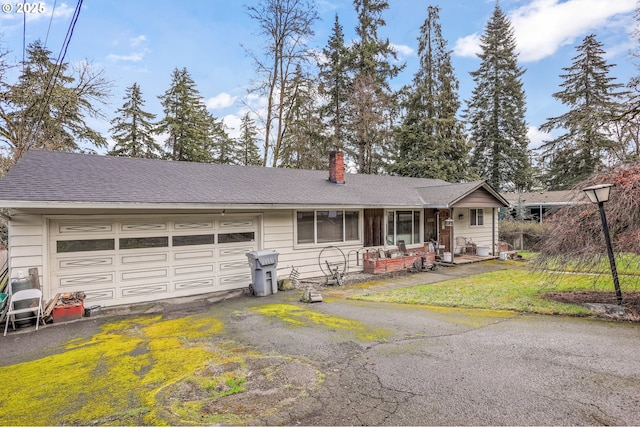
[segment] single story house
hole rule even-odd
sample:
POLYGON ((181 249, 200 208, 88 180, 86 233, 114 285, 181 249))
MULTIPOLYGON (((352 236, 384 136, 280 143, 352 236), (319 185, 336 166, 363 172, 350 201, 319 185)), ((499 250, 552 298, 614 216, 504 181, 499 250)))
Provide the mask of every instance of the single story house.
POLYGON ((510 217, 517 218, 516 210, 521 209, 526 221, 533 221, 542 223, 544 218, 552 214, 562 207, 567 205, 588 202, 582 191, 577 192, 574 190, 559 190, 557 191, 546 191, 515 193, 504 193, 500 194, 509 202, 509 208, 504 208, 501 212, 501 219, 510 217))
POLYGON ((272 249, 279 253, 278 275, 286 277, 294 266, 303 278, 323 276, 318 257, 326 247, 338 248, 348 259, 348 271, 361 271, 363 253, 370 248, 396 249, 401 241, 409 248, 424 248, 431 240, 438 241, 446 251, 451 251, 455 236, 463 236, 494 251, 498 236, 498 209, 509 203, 485 181, 453 184, 440 180, 377 175, 345 174, 343 152, 331 152, 329 172, 151 160, 49 151, 29 150, 0 181, 0 206, 8 223, 10 278, 37 267, 45 298, 52 298, 57 293, 82 291, 86 293, 85 304, 111 306, 249 287, 251 272, 246 254, 253 250, 272 249), (447 218, 453 218, 453 227, 444 225, 447 218))

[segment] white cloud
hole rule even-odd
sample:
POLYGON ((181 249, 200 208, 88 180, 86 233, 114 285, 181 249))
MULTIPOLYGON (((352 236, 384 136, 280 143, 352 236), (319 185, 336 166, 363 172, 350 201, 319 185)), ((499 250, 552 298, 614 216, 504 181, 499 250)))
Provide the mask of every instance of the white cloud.
POLYGON ((469 35, 458 39, 455 44, 454 51, 457 55, 464 57, 475 57, 480 51, 479 43, 480 41, 480 35, 476 33, 469 35))
POLYGON ((404 57, 413 55, 415 51, 410 46, 404 45, 391 44, 391 47, 398 53, 402 56, 404 56, 404 57))
POLYGON ((226 129, 228 134, 231 138, 236 139, 240 136, 241 117, 235 114, 230 114, 223 117, 222 120, 225 125, 227 129, 226 129))
POLYGON ((129 40, 130 44, 130 46, 135 48, 141 46, 145 41, 146 43, 147 37, 144 35, 139 35, 139 36, 132 38, 129 40))
MULTIPOLYGON (((561 46, 574 43, 589 32, 604 27, 616 25, 617 17, 621 14, 628 14, 634 11, 637 0, 533 0, 526 5, 509 12, 509 18, 514 29, 517 42, 517 47, 520 54, 519 59, 525 62, 537 61, 555 53, 561 46)), ((474 56, 478 51, 477 45, 479 38, 477 33, 457 40, 455 50, 456 54, 463 56, 474 56)))
POLYGON ((128 55, 123 55, 109 54, 107 57, 108 60, 114 62, 126 61, 127 62, 137 62, 141 61, 144 57, 145 52, 135 52, 137 53, 132 53, 128 55))
POLYGON ((237 98, 236 97, 224 92, 219 94, 206 100, 205 102, 207 109, 219 109, 228 107, 234 104, 237 98))
POLYGON ((533 126, 528 126, 527 136, 530 142, 529 149, 537 149, 542 145, 545 140, 549 140, 552 137, 551 134, 545 132, 541 132, 538 128, 533 126))

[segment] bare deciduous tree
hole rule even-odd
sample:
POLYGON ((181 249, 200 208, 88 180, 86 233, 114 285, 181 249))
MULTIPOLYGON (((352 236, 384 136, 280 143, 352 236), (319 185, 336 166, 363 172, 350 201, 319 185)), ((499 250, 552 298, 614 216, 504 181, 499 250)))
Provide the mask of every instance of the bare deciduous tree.
POLYGON ((581 270, 595 270, 606 255, 606 248, 598 208, 584 197, 581 189, 591 185, 606 183, 614 184, 609 200, 605 205, 607 220, 609 226, 614 252, 619 254, 624 253, 640 254, 640 162, 635 162, 593 175, 575 186, 575 203, 562 208, 547 221, 545 242, 541 247, 536 263, 539 268, 566 266, 570 264, 578 264, 581 270))
POLYGON ((288 108, 294 103, 286 97, 292 92, 289 87, 295 74, 296 66, 307 62, 310 58, 306 43, 313 34, 312 25, 318 18, 314 4, 306 0, 263 0, 256 6, 245 6, 249 16, 258 23, 260 33, 265 39, 266 43, 262 58, 249 51, 255 62, 259 73, 265 77, 253 90, 267 97, 267 110, 264 119, 265 136, 264 143, 263 165, 266 166, 271 152, 272 165, 277 167, 287 125, 288 108))

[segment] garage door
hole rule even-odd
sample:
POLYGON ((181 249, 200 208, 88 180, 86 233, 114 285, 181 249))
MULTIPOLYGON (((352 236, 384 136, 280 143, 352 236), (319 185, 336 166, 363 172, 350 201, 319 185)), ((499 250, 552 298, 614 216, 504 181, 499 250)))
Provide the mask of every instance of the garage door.
POLYGON ((233 217, 228 215, 223 217, 197 217, 148 218, 144 220, 128 218, 102 220, 88 218, 69 220, 51 220, 50 225, 50 279, 52 294, 79 291, 86 292, 85 305, 94 304, 105 306, 170 298, 247 287, 251 281, 251 273, 246 255, 247 251, 258 250, 258 217, 233 217))

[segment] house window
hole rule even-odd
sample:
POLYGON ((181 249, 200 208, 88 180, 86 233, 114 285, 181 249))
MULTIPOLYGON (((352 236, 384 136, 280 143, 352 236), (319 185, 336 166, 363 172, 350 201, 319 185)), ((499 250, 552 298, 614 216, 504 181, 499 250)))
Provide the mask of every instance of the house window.
POLYGON ((401 240, 407 245, 416 244, 421 243, 420 234, 420 210, 408 210, 406 211, 387 211, 387 236, 386 243, 390 246, 397 246, 401 240))
POLYGON ((297 244, 318 243, 335 243, 359 240, 359 211, 327 210, 320 210, 316 211, 299 211, 296 213, 297 239, 297 244))
POLYGON ((473 226, 483 226, 484 224, 484 209, 470 209, 470 225, 473 226))

